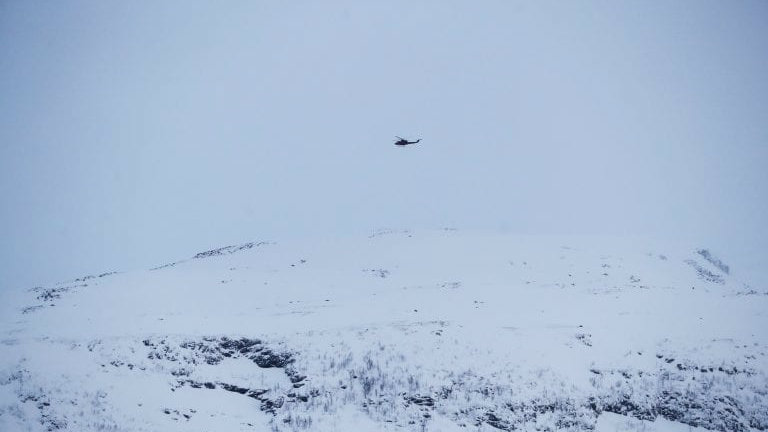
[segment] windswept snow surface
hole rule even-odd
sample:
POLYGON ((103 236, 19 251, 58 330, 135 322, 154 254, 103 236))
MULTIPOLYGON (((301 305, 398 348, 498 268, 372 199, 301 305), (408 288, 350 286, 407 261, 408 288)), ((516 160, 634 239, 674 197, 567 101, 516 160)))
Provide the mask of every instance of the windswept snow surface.
POLYGON ((751 275, 741 274, 737 257, 722 256, 703 245, 663 245, 616 239, 550 238, 471 233, 449 229, 433 232, 382 229, 367 237, 287 243, 259 241, 212 250, 142 272, 97 274, 58 284, 5 293, 0 306, 0 431, 465 431, 524 430, 611 431, 751 431, 768 429, 767 331, 768 288, 751 275))

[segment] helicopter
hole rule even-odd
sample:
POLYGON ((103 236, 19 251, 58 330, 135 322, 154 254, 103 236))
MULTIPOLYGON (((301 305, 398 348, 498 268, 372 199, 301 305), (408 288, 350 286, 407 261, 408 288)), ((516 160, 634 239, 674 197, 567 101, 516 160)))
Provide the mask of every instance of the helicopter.
POLYGON ((397 140, 394 143, 395 145, 400 146, 405 146, 407 145, 419 143, 421 139, 420 138, 415 141, 409 141, 406 139, 396 136, 397 140))

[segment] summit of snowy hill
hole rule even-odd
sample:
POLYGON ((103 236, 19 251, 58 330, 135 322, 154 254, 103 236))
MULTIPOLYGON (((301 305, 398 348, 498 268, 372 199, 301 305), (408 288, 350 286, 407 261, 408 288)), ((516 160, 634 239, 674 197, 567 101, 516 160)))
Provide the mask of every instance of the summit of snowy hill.
POLYGON ((768 429, 768 316, 768 288, 741 275, 739 263, 702 246, 654 245, 619 239, 532 237, 444 230, 438 231, 381 230, 365 236, 309 242, 256 241, 197 253, 144 271, 102 273, 3 295, 0 331, 0 429, 41 431, 162 430, 235 430, 316 431, 389 430, 428 431, 491 430, 688 430, 751 431, 768 429))

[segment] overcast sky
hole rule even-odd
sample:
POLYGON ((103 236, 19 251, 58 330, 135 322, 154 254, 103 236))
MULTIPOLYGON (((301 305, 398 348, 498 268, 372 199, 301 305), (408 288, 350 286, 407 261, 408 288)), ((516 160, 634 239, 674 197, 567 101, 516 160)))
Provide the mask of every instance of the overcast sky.
POLYGON ((143 268, 182 258, 203 249, 252 240, 362 234, 377 228, 459 228, 542 234, 636 235, 757 249, 768 243, 768 1, 695 1, 551 2, 471 1, 115 2, 0 1, 0 287, 26 287, 109 270, 143 268), (392 146, 394 135, 424 139, 419 145, 400 148, 392 146))

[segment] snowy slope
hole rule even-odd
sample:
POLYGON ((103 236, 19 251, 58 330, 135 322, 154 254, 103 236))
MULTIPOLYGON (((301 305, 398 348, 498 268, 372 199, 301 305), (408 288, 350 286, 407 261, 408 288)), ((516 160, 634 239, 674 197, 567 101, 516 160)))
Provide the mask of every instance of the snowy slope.
POLYGON ((142 272, 98 274, 63 283, 5 293, 0 306, 0 431, 177 431, 296 430, 331 431, 398 430, 420 431, 497 430, 699 430, 744 431, 768 429, 768 316, 768 288, 740 273, 738 264, 698 246, 650 245, 619 239, 547 238, 464 232, 450 229, 435 232, 379 231, 368 237, 292 242, 263 241, 222 248, 142 272))

